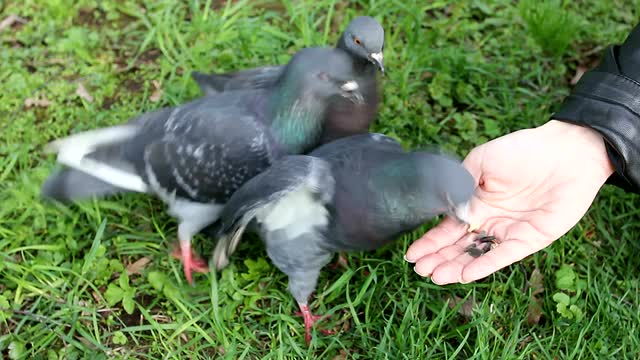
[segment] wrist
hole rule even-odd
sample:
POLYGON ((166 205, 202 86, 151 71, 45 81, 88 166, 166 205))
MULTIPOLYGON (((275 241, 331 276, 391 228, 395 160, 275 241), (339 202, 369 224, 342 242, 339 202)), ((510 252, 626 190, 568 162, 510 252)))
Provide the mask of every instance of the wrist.
POLYGON ((548 131, 560 141, 570 147, 569 151, 576 154, 585 165, 592 165, 603 177, 603 182, 616 171, 609 158, 605 144, 605 139, 601 134, 592 128, 552 119, 540 127, 543 131, 548 131))

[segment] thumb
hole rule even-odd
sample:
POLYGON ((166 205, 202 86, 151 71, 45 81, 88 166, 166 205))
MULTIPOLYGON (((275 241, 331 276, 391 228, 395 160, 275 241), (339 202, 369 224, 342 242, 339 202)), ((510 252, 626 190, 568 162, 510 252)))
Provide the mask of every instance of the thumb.
POLYGON ((474 180, 476 188, 477 188, 480 182, 482 174, 482 170, 486 151, 487 147, 487 144, 483 144, 478 146, 471 150, 467 157, 463 160, 462 164, 469 173, 470 173, 474 180))
POLYGON ((482 191, 483 179, 483 168, 484 160, 487 148, 487 144, 483 144, 473 149, 464 160, 462 164, 472 177, 474 181, 475 190, 474 194, 468 202, 461 208, 457 209, 456 213, 460 219, 466 222, 473 227, 479 226, 484 221, 486 213, 481 209, 484 204, 480 200, 480 196, 482 191))
POLYGON ((466 234, 466 226, 450 216, 447 216, 444 220, 410 245, 405 255, 405 260, 412 263, 417 261, 425 256, 436 252, 443 248, 451 245, 455 243, 466 234))

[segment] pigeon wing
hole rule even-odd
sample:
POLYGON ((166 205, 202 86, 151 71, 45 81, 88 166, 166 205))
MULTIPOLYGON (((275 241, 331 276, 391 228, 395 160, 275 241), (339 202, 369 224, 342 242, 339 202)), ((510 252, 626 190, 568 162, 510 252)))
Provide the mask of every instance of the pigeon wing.
POLYGON ((332 200, 335 183, 328 163, 321 159, 302 155, 294 155, 283 158, 263 172, 250 180, 234 193, 221 213, 220 238, 214 252, 214 262, 219 270, 228 264, 228 258, 234 251, 247 225, 255 219, 268 231, 303 232, 316 225, 327 222, 325 205, 332 200), (306 220, 312 219, 311 224, 306 220))
POLYGON ((192 77, 205 95, 211 95, 230 90, 249 89, 258 89, 272 87, 283 72, 284 66, 265 66, 252 69, 234 72, 217 74, 217 73, 208 74, 192 71, 192 77))
POLYGON ((144 156, 145 174, 150 185, 160 194, 179 196, 200 202, 210 202, 223 203, 231 197, 232 193, 248 180, 268 167, 273 159, 273 150, 271 142, 266 139, 268 134, 263 133, 245 142, 234 139, 209 143, 200 139, 190 139, 185 137, 164 139, 153 143, 146 147, 144 156))

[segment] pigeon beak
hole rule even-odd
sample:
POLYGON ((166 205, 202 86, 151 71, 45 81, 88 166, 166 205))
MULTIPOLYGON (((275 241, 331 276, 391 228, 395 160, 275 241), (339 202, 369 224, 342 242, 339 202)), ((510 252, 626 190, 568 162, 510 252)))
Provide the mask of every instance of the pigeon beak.
POLYGON ((449 195, 450 194, 445 194, 445 200, 447 204, 447 213, 451 216, 457 219, 460 223, 465 224, 471 224, 470 214, 470 200, 463 203, 458 204, 454 204, 449 195))
POLYGON ((467 202, 453 206, 452 212, 459 221, 465 224, 471 224, 470 217, 469 212, 470 214, 470 202, 467 202))
POLYGON ((340 95, 350 100, 356 104, 364 104, 364 99, 362 94, 359 90, 359 86, 357 82, 353 80, 351 80, 341 84, 340 88, 342 91, 340 95))
POLYGON ((369 54, 369 56, 371 60, 374 64, 378 66, 379 70, 384 74, 383 54, 382 52, 377 52, 379 53, 373 53, 369 54))

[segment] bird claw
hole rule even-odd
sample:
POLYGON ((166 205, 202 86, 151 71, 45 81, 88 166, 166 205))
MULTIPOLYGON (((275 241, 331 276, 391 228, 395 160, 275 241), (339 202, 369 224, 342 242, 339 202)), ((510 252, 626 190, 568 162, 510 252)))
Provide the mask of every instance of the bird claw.
POLYGON ((171 254, 174 258, 178 259, 182 262, 185 276, 189 284, 193 283, 192 275, 191 272, 194 271, 200 273, 208 273, 209 269, 208 265, 205 260, 200 257, 199 255, 189 248, 185 250, 178 246, 171 254))
POLYGON ((201 258, 196 255, 196 258, 192 258, 191 267, 192 270, 196 272, 203 273, 208 273, 209 269, 208 265, 205 260, 201 258))
POLYGON ((329 266, 330 269, 334 270, 338 268, 338 267, 342 267, 346 269, 348 269, 348 262, 345 257, 341 254, 339 254, 338 259, 336 262, 330 265, 329 266))
POLYGON ((324 329, 319 329, 320 332, 325 335, 334 335, 336 332, 332 330, 324 329))
MULTIPOLYGON (((328 315, 313 315, 309 309, 309 314, 308 316, 311 322, 314 323, 325 319, 329 317, 328 315)), ((306 317, 304 313, 299 311, 295 312, 294 313, 295 316, 300 316, 304 318, 306 317)))
MULTIPOLYGON (((330 316, 326 315, 322 316, 318 315, 313 315, 309 309, 307 305, 299 305, 301 311, 295 312, 294 315, 303 317, 305 324, 305 340, 307 345, 309 345, 311 341, 311 329, 316 322, 327 318, 330 316)), ((319 329, 320 332, 325 335, 331 335, 335 334, 335 331, 323 329, 319 329)))
POLYGON ((466 247, 465 250, 468 254, 475 258, 483 255, 493 249, 498 245, 497 239, 495 236, 489 235, 484 231, 481 231, 477 237, 473 241, 473 243, 466 247))

